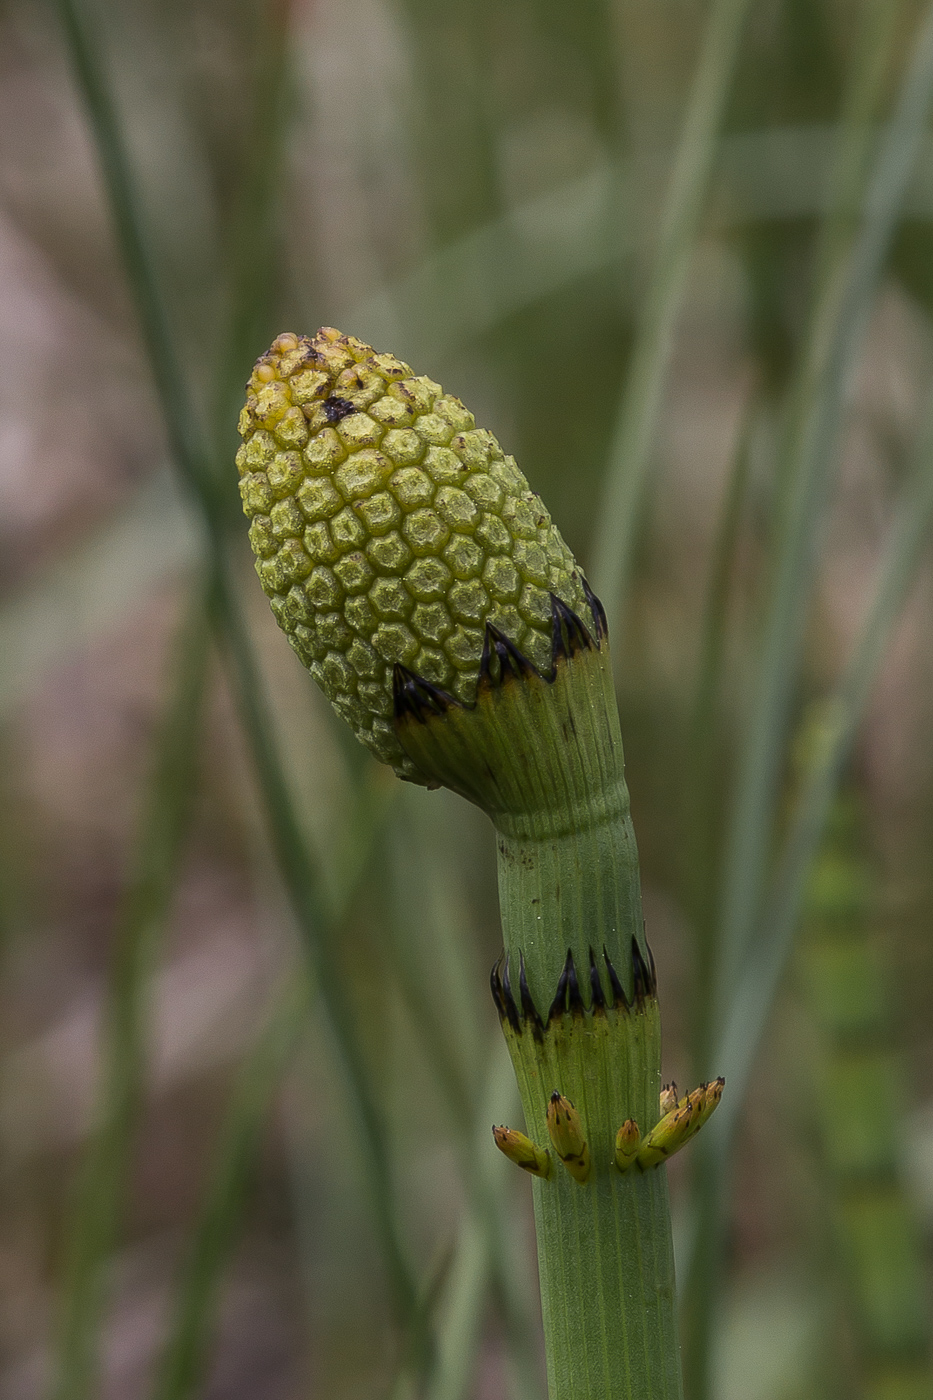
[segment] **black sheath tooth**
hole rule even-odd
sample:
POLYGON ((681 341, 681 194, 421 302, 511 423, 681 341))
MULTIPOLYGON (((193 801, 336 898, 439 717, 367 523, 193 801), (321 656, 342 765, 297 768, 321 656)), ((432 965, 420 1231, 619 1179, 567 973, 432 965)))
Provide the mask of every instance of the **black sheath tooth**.
POLYGON ((656 994, 656 985, 653 973, 653 960, 649 949, 650 967, 643 957, 634 935, 632 941, 632 956, 634 975, 634 992, 636 1001, 641 1001, 656 994))
POLYGON ((572 952, 568 951, 567 961, 568 977, 568 1009, 572 1015, 584 1015, 585 1007, 581 993, 572 952))
POLYGON ((413 672, 400 663, 395 663, 393 670, 393 703, 395 718, 413 717, 423 724, 432 718, 443 716, 451 707, 460 703, 454 697, 413 672))
POLYGON ((555 594, 551 592, 552 626, 552 658, 554 662, 571 657, 580 651, 593 648, 593 641, 585 625, 576 613, 555 594))
POLYGON ((614 997, 614 1007, 619 1010, 630 1010, 630 1004, 617 973, 604 945, 603 955, 614 997))
POLYGON ((528 986, 523 953, 520 951, 520 980, 519 978, 521 1008, 526 1022, 530 1024, 535 1038, 540 1038, 544 1028, 538 1011, 528 986))
POLYGON ((539 676, 539 672, 530 660, 508 637, 492 624, 487 622, 485 629, 483 647, 480 662, 479 689, 489 689, 506 684, 510 679, 527 680, 539 676))
POLYGON ((506 1012, 510 1024, 514 1030, 520 1033, 522 1028, 520 1015, 511 989, 510 978, 510 961, 507 953, 504 958, 502 977, 503 998, 506 1008, 506 1012))
POLYGON ((601 645, 602 641, 608 638, 608 625, 605 611, 601 602, 588 584, 585 578, 581 578, 581 585, 593 618, 594 632, 596 639, 597 645, 601 645))
POLYGON ((555 995, 548 1013, 548 1022, 563 1015, 567 1008, 567 997, 570 969, 573 965, 572 952, 568 950, 567 958, 559 978, 555 995))
POLYGON ((605 995, 592 945, 589 949, 589 970, 591 994, 591 1007, 593 1011, 604 1011, 606 1006, 605 995))
POLYGON ((490 624, 487 624, 487 630, 491 633, 500 668, 500 685, 512 677, 521 680, 528 680, 538 675, 537 669, 526 655, 504 634, 490 624))
POLYGON ((490 985, 493 999, 501 1021, 505 1019, 507 1014, 501 983, 500 970, 504 955, 503 951, 492 968, 490 975, 490 985))

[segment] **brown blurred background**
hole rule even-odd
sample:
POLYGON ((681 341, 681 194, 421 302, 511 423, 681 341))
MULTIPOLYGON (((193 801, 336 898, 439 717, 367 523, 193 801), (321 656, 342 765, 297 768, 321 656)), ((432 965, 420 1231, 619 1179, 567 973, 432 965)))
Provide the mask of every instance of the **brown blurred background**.
MULTIPOLYGON (((221 516, 234 495, 236 386, 275 332, 334 324, 398 354, 460 396, 516 457, 587 567, 621 390, 637 336, 685 104, 708 12, 700 0, 428 3, 424 0, 311 0, 287 8, 254 0, 85 0, 117 105, 186 383, 230 464, 221 516)), ((178 479, 83 100, 54 6, 11 0, 0 9, 0 1009, 0 1398, 26 1400, 56 1392, 82 1164, 108 1111, 106 1061, 128 924, 127 901, 144 865, 158 735, 176 685, 178 636, 205 559, 204 527, 178 479)), ((829 168, 861 9, 853 0, 764 0, 749 6, 664 385, 617 664, 629 777, 666 1030, 666 1078, 690 1079, 694 923, 682 861, 690 720, 714 547, 737 452, 748 460, 723 616, 711 827, 722 830, 750 700, 782 485, 775 469, 780 415, 807 332, 829 168)), ((103 1289, 90 1394, 121 1400, 153 1393, 194 1231, 223 1152, 230 1104, 285 980, 302 980, 301 939, 283 887, 227 667, 211 645, 191 756, 174 771, 185 790, 133 993, 143 1060, 110 1206, 115 1224, 92 1285, 103 1289)), ((388 1117, 389 1175, 415 1273, 448 1309, 470 1174, 423 1020, 427 998, 475 1087, 483 1084, 497 1032, 485 978, 499 947, 491 832, 448 795, 403 790, 347 740, 276 630, 229 512, 236 589, 274 709, 275 733, 325 905, 348 904, 332 944, 374 1096, 388 1117), (359 838, 355 805, 361 793, 373 830, 359 838), (443 980, 430 966, 444 945, 443 980)), ((387 1395, 398 1359, 398 1335, 340 1055, 316 1000, 264 1100, 191 1394, 254 1400, 387 1395)), ((717 1322, 715 1393, 725 1400, 785 1400, 855 1392, 826 1388, 826 1333, 844 1338, 821 1234, 826 1178, 811 1121, 809 1006, 795 975, 785 981, 742 1120, 727 1242, 729 1288, 717 1322)), ((869 923, 889 982, 904 1191, 924 1249, 933 1225, 933 802, 931 573, 926 557, 888 650, 848 773, 871 890, 869 923)), ((790 729, 833 684, 860 629, 930 388, 933 365, 933 145, 925 136, 849 390, 790 729)), ((483 1295, 464 1394, 495 1400, 513 1392, 495 1294, 483 1295)), ((878 113, 894 102, 923 6, 901 3, 878 113)), ((494 1166, 533 1294, 528 1188, 494 1166)), ((679 1219, 686 1220, 686 1165, 671 1168, 679 1219)), ((781 804, 798 781, 787 762, 781 804)))

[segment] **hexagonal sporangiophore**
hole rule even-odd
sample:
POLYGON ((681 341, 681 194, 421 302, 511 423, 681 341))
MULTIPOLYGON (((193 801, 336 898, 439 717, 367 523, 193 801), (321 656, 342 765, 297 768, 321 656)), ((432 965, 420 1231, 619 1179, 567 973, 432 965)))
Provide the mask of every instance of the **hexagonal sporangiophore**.
POLYGON ((244 510, 249 519, 258 575, 293 648, 363 743, 404 777, 422 780, 398 743, 393 726, 392 677, 399 662, 468 705, 475 699, 485 625, 494 624, 544 672, 551 665, 552 625, 547 606, 551 592, 582 616, 588 607, 581 574, 540 500, 490 432, 478 427, 463 403, 397 359, 325 327, 311 337, 282 334, 255 364, 239 426, 243 442, 237 456, 244 510))

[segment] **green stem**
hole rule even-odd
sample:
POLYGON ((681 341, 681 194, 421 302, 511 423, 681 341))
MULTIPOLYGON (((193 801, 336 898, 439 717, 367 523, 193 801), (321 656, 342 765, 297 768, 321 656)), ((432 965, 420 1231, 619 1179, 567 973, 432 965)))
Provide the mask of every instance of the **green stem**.
POLYGON ((548 1179, 533 1182, 533 1191, 550 1400, 678 1400, 682 1396, 668 1190, 664 1168, 619 1173, 614 1163, 614 1132, 630 1116, 645 1128, 657 1121, 660 1084, 660 1021, 654 997, 631 1011, 576 1017, 566 1012, 539 1043, 529 1029, 517 1037, 508 1031, 529 1132, 542 1138, 550 1093, 557 1088, 573 1102, 581 1115, 591 1155, 591 1174, 582 1185, 555 1161, 548 1179))
POLYGON ((623 1173, 616 1165, 616 1134, 632 1119, 643 1138, 660 1121, 660 1025, 652 960, 644 939, 637 854, 631 820, 604 613, 590 594, 591 630, 553 595, 553 663, 549 674, 540 673, 494 629, 488 628, 476 704, 462 707, 416 678, 401 677, 396 734, 417 771, 471 799, 489 815, 497 830, 499 885, 505 953, 493 973, 493 991, 516 1072, 529 1135, 535 1144, 515 1160, 532 1164, 550 1400, 679 1400, 681 1389, 669 1204, 664 1170, 631 1162, 623 1173), (573 1124, 568 1138, 550 1112, 573 1124), (544 1153, 549 1134, 560 1161, 544 1153))
POLYGON ((644 1136, 660 1118, 660 1020, 643 932, 637 853, 630 815, 608 648, 604 645, 556 666, 552 682, 525 684, 514 692, 509 750, 539 800, 496 813, 500 901, 512 992, 505 991, 505 1031, 513 1057, 529 1134, 544 1145, 549 1100, 555 1091, 569 1098, 581 1116, 591 1160, 589 1178, 581 1183, 553 1159, 549 1178, 535 1180, 533 1187, 550 1400, 639 1400, 682 1396, 667 1178, 663 1169, 619 1171, 615 1164, 615 1135, 625 1120, 634 1118, 644 1136), (569 978, 566 998, 551 1006, 562 968, 570 969, 569 950, 579 981, 579 998, 569 978), (538 761, 537 784, 531 784, 523 739, 538 761), (520 967, 539 1015, 536 1019, 517 983, 520 967))

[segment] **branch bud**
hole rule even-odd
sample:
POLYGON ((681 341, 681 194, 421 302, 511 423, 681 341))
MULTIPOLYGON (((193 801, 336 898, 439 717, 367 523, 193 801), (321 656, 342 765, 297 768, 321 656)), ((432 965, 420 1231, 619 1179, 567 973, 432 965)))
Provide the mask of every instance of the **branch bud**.
POLYGON ((571 1101, 555 1090, 551 1097, 547 1111, 547 1127, 554 1148, 562 1163, 575 1179, 582 1184, 588 1179, 590 1172, 590 1155, 583 1131, 582 1121, 578 1112, 571 1101))
POLYGON ((615 1164, 621 1172, 625 1172, 635 1163, 640 1147, 640 1133, 637 1123, 629 1117, 618 1130, 615 1143, 615 1164))
POLYGON ((500 1151, 513 1163, 533 1175, 542 1178, 547 1178, 550 1174, 551 1165, 549 1154, 521 1132, 504 1126, 494 1126, 492 1130, 495 1142, 500 1151))

